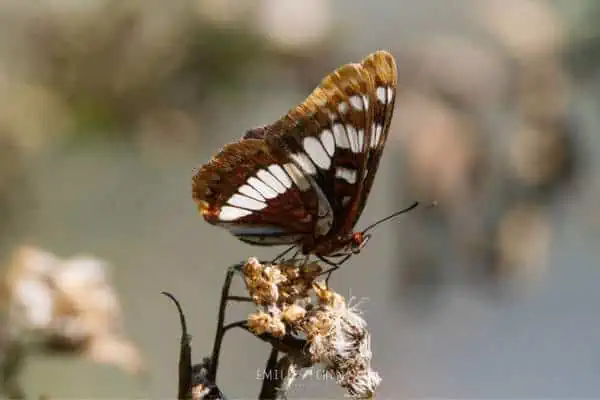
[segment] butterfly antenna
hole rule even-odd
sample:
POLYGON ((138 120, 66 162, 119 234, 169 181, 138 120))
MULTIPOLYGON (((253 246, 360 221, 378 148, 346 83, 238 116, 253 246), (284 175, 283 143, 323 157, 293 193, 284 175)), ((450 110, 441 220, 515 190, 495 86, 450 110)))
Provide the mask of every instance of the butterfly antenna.
POLYGON ((412 205, 399 211, 395 212, 388 216, 382 219, 375 222, 362 231, 363 234, 368 232, 370 230, 376 226, 393 218, 402 214, 404 214, 416 208, 420 203, 416 200, 412 205))

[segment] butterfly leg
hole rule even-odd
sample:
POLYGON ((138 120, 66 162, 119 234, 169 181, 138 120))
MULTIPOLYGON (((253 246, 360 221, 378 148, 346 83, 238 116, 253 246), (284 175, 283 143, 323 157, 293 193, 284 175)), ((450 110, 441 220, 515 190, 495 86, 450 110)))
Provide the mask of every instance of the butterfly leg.
POLYGON ((320 273, 322 274, 319 275, 327 275, 325 281, 328 287, 329 280, 334 272, 341 267, 341 265, 345 263, 351 256, 351 254, 349 254, 337 262, 333 262, 321 256, 318 256, 319 259, 327 264, 331 266, 332 267, 320 273))
MULTIPOLYGON (((274 263, 280 260, 287 254, 292 250, 297 247, 296 245, 292 245, 274 258, 271 262, 272 263, 274 263)), ((296 257, 299 251, 298 248, 292 259, 296 257)))
POLYGON ((242 296, 236 296, 230 294, 230 288, 231 282, 234 276, 242 273, 243 263, 234 265, 228 268, 226 279, 226 283, 227 289, 223 289, 222 295, 225 302, 254 302, 250 297, 242 296))

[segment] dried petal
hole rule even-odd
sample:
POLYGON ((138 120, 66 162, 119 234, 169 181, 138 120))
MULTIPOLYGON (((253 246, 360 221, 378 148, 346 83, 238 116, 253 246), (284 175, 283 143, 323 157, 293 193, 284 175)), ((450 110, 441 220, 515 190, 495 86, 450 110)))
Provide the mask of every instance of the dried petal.
POLYGON ((285 307, 282 313, 282 320, 288 323, 293 324, 305 317, 306 311, 303 307, 293 304, 285 307))
POLYGON ((254 334, 259 335, 264 334, 267 330, 270 317, 266 312, 259 311, 249 315, 248 320, 248 327, 254 334))

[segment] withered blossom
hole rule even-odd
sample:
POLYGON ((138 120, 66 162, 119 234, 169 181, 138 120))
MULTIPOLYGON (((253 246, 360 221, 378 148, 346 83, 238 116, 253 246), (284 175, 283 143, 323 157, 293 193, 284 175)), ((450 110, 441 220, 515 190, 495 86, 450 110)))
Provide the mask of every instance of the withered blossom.
POLYGON ((356 306, 350 307, 343 296, 329 288, 323 281, 316 281, 322 270, 318 263, 300 266, 291 262, 283 262, 278 265, 261 264, 256 258, 250 258, 242 270, 248 292, 257 306, 257 310, 248 316, 247 327, 256 335, 270 334, 276 338, 282 338, 287 335, 306 335, 306 348, 300 349, 300 354, 289 354, 281 360, 289 363, 285 367, 287 374, 282 383, 287 391, 300 370, 319 365, 335 377, 337 383, 342 387, 354 398, 371 398, 382 379, 371 367, 370 335, 365 321, 357 311, 356 306))
POLYGON ((5 322, 8 329, 9 341, 25 347, 33 346, 37 349, 47 352, 82 355, 95 362, 115 365, 129 372, 136 373, 142 370, 142 362, 138 349, 123 335, 120 305, 107 273, 108 266, 104 261, 88 256, 78 256, 67 259, 62 259, 49 252, 30 246, 22 246, 15 254, 3 280, 2 297, 5 314, 5 322))

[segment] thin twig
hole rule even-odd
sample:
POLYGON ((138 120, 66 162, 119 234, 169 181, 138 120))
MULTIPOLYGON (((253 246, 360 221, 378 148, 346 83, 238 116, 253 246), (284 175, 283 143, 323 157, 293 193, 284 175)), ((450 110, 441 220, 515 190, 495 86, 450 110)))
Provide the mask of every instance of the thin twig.
POLYGON ((225 333, 231 329, 234 328, 238 327, 241 328, 246 328, 247 324, 247 320, 241 320, 239 321, 233 322, 225 325, 223 329, 224 333, 225 333))
MULTIPOLYGON (((303 354, 307 344, 305 339, 301 339, 289 334, 282 337, 276 337, 268 333, 258 335, 251 331, 248 326, 246 319, 225 324, 227 306, 229 301, 247 302, 253 300, 247 297, 229 295, 233 278, 243 267, 244 263, 240 263, 228 268, 224 283, 223 283, 219 307, 217 327, 210 362, 206 376, 209 381, 216 384, 217 375, 221 350, 225 334, 230 330, 234 328, 241 328, 252 334, 262 340, 271 344, 272 348, 270 356, 267 365, 267 372, 272 371, 270 375, 277 374, 277 361, 279 352, 288 353, 303 354)), ((275 380, 267 384, 263 381, 263 387, 261 390, 260 399, 266 398, 273 399, 276 397, 278 389, 281 383, 281 378, 275 376, 275 380)))
POLYGON ((225 317, 230 288, 233 277, 240 269, 243 265, 241 263, 228 268, 225 280, 223 285, 219 307, 217 331, 216 331, 211 358, 211 362, 208 377, 209 380, 216 383, 216 380, 219 363, 220 353, 224 336, 226 332, 225 327, 225 317))
POLYGON ((228 296, 226 300, 229 301, 245 302, 249 302, 252 303, 253 301, 253 299, 249 297, 243 296, 228 296))
POLYGON ((178 399, 181 400, 190 398, 192 389, 192 367, 190 337, 187 332, 187 326, 184 313, 177 299, 169 292, 164 291, 161 293, 171 299, 177 308, 179 314, 182 333, 180 343, 179 371, 178 394, 178 399))

